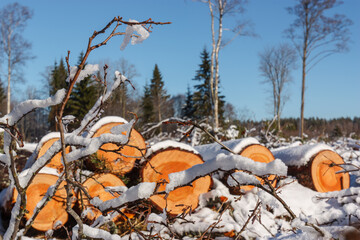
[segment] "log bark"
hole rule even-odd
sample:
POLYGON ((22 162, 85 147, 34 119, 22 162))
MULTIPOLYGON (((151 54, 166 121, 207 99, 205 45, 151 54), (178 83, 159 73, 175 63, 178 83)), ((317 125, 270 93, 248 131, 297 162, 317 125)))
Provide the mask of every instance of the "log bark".
MULTIPOLYGON (((64 186, 66 182, 62 182, 58 189, 53 197, 39 213, 35 219, 32 226, 35 229, 41 231, 46 231, 63 226, 68 220, 68 214, 66 211, 66 191, 64 186)), ((38 173, 35 177, 32 182, 28 188, 26 193, 27 199, 25 218, 30 219, 36 206, 39 202, 45 195, 49 187, 55 184, 58 180, 58 176, 44 173, 38 173)), ((15 203, 18 195, 16 189, 14 189, 12 199, 12 205, 15 203)))
MULTIPOLYGON (((204 162, 201 156, 192 152, 177 148, 169 147, 155 152, 149 157, 147 162, 142 170, 141 176, 143 182, 155 182, 162 183, 158 190, 160 192, 165 190, 166 184, 169 180, 168 175, 171 173, 182 171, 187 169, 193 166, 204 162)), ((207 176, 198 179, 193 182, 191 186, 185 186, 170 192, 166 199, 164 194, 154 195, 150 197, 150 200, 158 210, 162 211, 166 208, 167 212, 171 215, 175 216, 184 212, 190 212, 198 206, 199 198, 200 194, 208 192, 212 184, 211 176, 207 176)))
MULTIPOLYGON (((82 184, 92 198, 97 197, 102 201, 106 201, 120 196, 122 194, 115 192, 110 192, 106 190, 106 187, 125 186, 124 182, 121 179, 114 175, 109 173, 103 174, 95 174, 94 176, 90 177, 82 184)), ((93 206, 90 202, 86 195, 79 191, 78 196, 78 201, 81 209, 85 210, 88 209, 87 213, 85 217, 92 222, 98 217, 102 215, 102 212, 93 206)))
POLYGON ((314 155, 308 163, 304 166, 299 167, 295 166, 288 166, 288 174, 296 177, 299 183, 315 191, 321 192, 338 191, 350 187, 350 177, 348 172, 337 173, 343 169, 337 165, 345 163, 344 162, 340 155, 333 151, 329 150, 323 150, 314 155))
MULTIPOLYGON (((146 152, 146 146, 145 141, 143 137, 139 132, 134 129, 132 129, 128 145, 124 146, 118 151, 120 153, 110 152, 99 150, 97 152, 97 157, 101 160, 105 162, 105 166, 113 173, 121 175, 125 174, 131 171, 133 168, 137 159, 141 159, 146 152)), ((123 123, 118 122, 114 123, 109 123, 105 124, 98 129, 92 137, 97 137, 101 135, 101 134, 110 133, 111 128, 118 125, 123 123)), ((112 143, 109 143, 102 145, 101 149, 108 150, 116 150, 120 148, 117 145, 112 143)))

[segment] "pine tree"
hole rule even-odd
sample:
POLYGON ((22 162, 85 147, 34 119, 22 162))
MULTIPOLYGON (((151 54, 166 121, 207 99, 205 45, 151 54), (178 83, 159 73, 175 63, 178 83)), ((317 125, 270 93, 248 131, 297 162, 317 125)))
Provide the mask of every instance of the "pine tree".
POLYGON ((168 95, 164 87, 164 83, 162 79, 162 76, 157 65, 156 63, 153 72, 153 76, 150 83, 150 90, 154 109, 155 115, 155 121, 161 122, 164 118, 170 116, 166 113, 169 113, 167 108, 168 106, 167 102, 170 96, 168 95))
MULTIPOLYGON (((211 73, 210 64, 211 66, 211 60, 209 54, 205 47, 200 56, 201 60, 201 64, 200 64, 195 76, 193 80, 200 82, 200 83, 194 86, 195 90, 193 96, 194 110, 195 108, 194 117, 196 119, 201 119, 206 118, 211 119, 213 116, 213 104, 211 101, 210 77, 211 73)), ((221 96, 219 91, 218 99, 219 97, 219 121, 223 121, 224 117, 223 117, 225 101, 224 103, 224 96, 221 96)))
POLYGON ((142 109, 141 120, 143 126, 144 124, 154 122, 154 109, 150 87, 147 83, 144 88, 144 94, 142 98, 142 109))
POLYGON ((93 80, 92 81, 91 77, 87 77, 83 79, 83 80, 76 84, 70 97, 67 110, 68 110, 68 114, 75 116, 78 119, 82 119, 95 103, 97 99, 97 90, 93 80))
POLYGON ((0 107, 1 105, 0 110, 0 116, 4 114, 6 109, 2 107, 5 106, 4 100, 6 99, 5 88, 4 90, 3 84, 0 78, 0 107))
MULTIPOLYGON (((59 65, 55 62, 54 67, 50 76, 49 83, 49 92, 50 96, 55 95, 56 91, 63 88, 67 88, 67 86, 66 79, 68 75, 65 66, 64 62, 61 58, 59 65)), ((60 106, 59 105, 55 105, 50 108, 48 119, 51 131, 58 131, 58 127, 55 120, 56 115, 58 114, 60 110, 60 106)))
POLYGON ((205 47, 201 54, 201 62, 195 76, 193 80, 201 82, 193 87, 196 89, 193 95, 194 110, 195 108, 194 118, 197 119, 207 118, 211 118, 213 114, 212 109, 210 85, 210 73, 211 75, 210 64, 211 62, 209 54, 205 47))
POLYGON ((190 119, 194 118, 194 114, 196 109, 194 108, 193 95, 191 92, 189 85, 187 91, 186 96, 185 103, 182 109, 182 112, 181 117, 186 119, 190 119))
MULTIPOLYGON (((69 100, 65 109, 65 113, 72 115, 81 120, 96 102, 98 96, 97 85, 95 81, 93 80, 92 76, 88 76, 81 81, 76 83, 73 90, 69 100)), ((78 66, 80 64, 83 58, 83 53, 79 55, 78 66)), ((85 67, 86 63, 84 66, 85 67)))

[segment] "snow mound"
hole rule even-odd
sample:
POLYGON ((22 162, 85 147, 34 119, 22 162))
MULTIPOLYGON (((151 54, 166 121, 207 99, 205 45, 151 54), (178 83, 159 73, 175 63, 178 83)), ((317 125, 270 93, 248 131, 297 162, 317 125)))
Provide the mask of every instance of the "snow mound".
POLYGON ((88 137, 92 137, 99 128, 106 124, 111 123, 128 123, 128 121, 121 117, 115 116, 108 116, 104 117, 99 120, 92 126, 87 135, 88 137))
POLYGON ((287 166, 298 166, 298 167, 306 165, 312 158, 314 156, 318 153, 324 150, 329 150, 333 151, 333 149, 329 146, 324 144, 318 143, 320 144, 307 145, 303 145, 277 150, 272 150, 272 152, 275 158, 281 159, 287 166))
MULTIPOLYGON (((218 153, 219 154, 222 153, 226 154, 230 153, 227 150, 223 149, 221 145, 217 143, 211 143, 213 144, 208 144, 197 146, 195 148, 200 154, 203 158, 204 162, 212 159, 216 157, 218 153)), ((221 143, 223 144, 234 152, 236 153, 240 153, 243 149, 250 145, 256 144, 260 144, 258 140, 254 138, 250 137, 247 138, 231 140, 223 142, 221 143)))
POLYGON ((171 148, 179 148, 179 149, 191 152, 195 154, 199 154, 199 152, 189 145, 170 140, 166 140, 155 144, 148 149, 145 157, 148 157, 154 153, 159 151, 171 148))

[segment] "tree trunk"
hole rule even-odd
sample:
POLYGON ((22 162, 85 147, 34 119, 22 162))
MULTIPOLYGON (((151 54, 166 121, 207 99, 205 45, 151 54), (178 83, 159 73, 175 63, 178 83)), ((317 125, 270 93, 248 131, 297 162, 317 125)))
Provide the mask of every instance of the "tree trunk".
POLYGON ((301 113, 300 122, 299 135, 302 139, 303 138, 304 128, 304 103, 305 91, 305 87, 306 69, 306 59, 305 57, 306 51, 304 48, 304 54, 302 62, 302 82, 301 99, 301 113))
POLYGON ((224 8, 222 0, 219 0, 219 20, 218 33, 218 37, 215 50, 215 68, 214 91, 214 127, 216 131, 218 130, 219 126, 219 103, 218 94, 219 74, 219 53, 221 45, 222 36, 223 24, 223 16, 224 8))
POLYGON ((11 89, 10 85, 11 79, 11 48, 9 49, 8 64, 8 78, 7 95, 7 114, 9 114, 11 110, 11 89))
POLYGON ((308 48, 309 31, 309 20, 308 11, 306 11, 305 14, 305 25, 306 27, 305 31, 303 47, 302 60, 302 83, 301 102, 301 113, 300 122, 299 135, 302 139, 303 138, 304 128, 304 107, 305 89, 306 69, 307 52, 308 48))
POLYGON ((211 103, 213 106, 214 102, 214 71, 215 45, 216 44, 215 39, 214 19, 214 15, 213 10, 211 3, 211 0, 208 0, 209 7, 211 16, 211 24, 212 42, 212 50, 211 55, 210 74, 210 91, 211 103))
POLYGON ((280 91, 277 96, 277 116, 276 114, 277 118, 277 128, 280 133, 281 130, 280 119, 281 109, 280 111, 281 105, 281 98, 280 91))

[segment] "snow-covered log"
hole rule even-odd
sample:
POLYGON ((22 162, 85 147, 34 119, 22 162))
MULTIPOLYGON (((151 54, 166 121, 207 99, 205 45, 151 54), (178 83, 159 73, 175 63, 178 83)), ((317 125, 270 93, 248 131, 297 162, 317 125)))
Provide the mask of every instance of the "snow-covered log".
POLYGON ((338 191, 350 187, 350 180, 349 173, 341 171, 344 169, 340 166, 345 163, 341 156, 334 151, 328 146, 324 144, 308 144, 277 150, 273 150, 274 157, 281 159, 288 167, 288 174, 296 177, 301 184, 319 192, 338 191))
MULTIPOLYGON (((273 155, 270 150, 268 150, 265 146, 261 145, 257 139, 250 137, 247 138, 239 139, 222 142, 223 144, 235 153, 240 155, 251 159, 257 162, 270 163, 275 159, 273 155)), ((215 158, 219 153, 229 154, 229 152, 223 148, 220 144, 216 143, 211 143, 213 144, 209 144, 197 146, 195 148, 201 155, 205 161, 208 161, 215 158)), ((232 187, 231 189, 232 193, 236 194, 240 193, 241 190, 248 191, 252 189, 254 185, 241 185, 243 186, 232 187)), ((276 185, 275 179, 275 175, 272 175, 267 178, 274 183, 272 185, 276 185)))
MULTIPOLYGON (((146 146, 145 141, 143 137, 139 132, 132 128, 128 144, 119 148, 119 146, 115 144, 111 143, 107 143, 101 146, 101 148, 97 152, 97 157, 105 162, 105 167, 113 173, 122 175, 127 173, 131 171, 135 165, 135 161, 142 158, 146 152, 146 146)), ((121 134, 127 134, 122 131, 127 131, 127 129, 121 129, 121 125, 122 125, 128 122, 122 118, 118 117, 105 117, 92 127, 89 132, 88 137, 98 137, 103 134, 116 132, 117 130, 121 134)))

